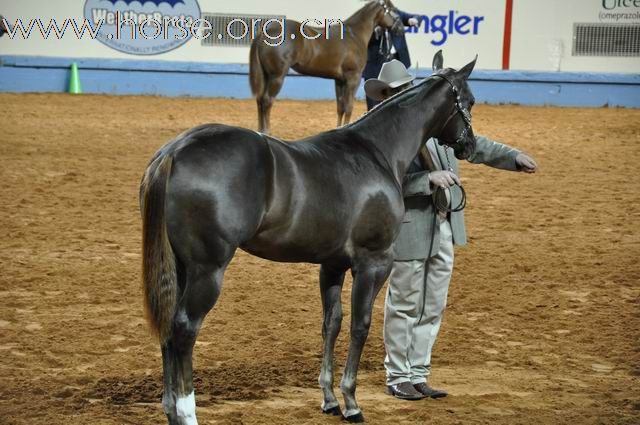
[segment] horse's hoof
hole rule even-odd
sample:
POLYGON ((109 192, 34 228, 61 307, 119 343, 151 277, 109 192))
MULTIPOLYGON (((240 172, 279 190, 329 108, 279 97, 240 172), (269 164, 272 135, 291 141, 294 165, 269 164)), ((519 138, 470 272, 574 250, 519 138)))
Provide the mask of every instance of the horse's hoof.
POLYGON ((342 416, 342 412, 340 408, 340 406, 335 406, 326 410, 322 410, 324 414, 336 416, 342 416))
POLYGON ((357 414, 349 416, 343 417, 343 419, 350 423, 361 423, 366 422, 362 413, 357 413, 357 414))

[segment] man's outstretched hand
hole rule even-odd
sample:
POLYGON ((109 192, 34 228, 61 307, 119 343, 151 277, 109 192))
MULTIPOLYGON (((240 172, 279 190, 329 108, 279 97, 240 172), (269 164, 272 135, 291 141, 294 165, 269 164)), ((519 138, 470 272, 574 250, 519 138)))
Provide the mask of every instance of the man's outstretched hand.
POLYGON ((535 173, 538 167, 538 166, 534 159, 523 153, 519 153, 515 159, 518 170, 523 172, 530 173, 535 173))

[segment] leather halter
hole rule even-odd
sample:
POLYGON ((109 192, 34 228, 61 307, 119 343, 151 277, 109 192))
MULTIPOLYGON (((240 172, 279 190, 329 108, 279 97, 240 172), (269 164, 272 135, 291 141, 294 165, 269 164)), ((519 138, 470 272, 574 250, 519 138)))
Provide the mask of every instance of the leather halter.
MULTIPOLYGON (((389 16, 393 19, 394 23, 394 27, 397 22, 402 23, 400 17, 401 16, 397 13, 397 9, 389 6, 385 0, 378 0, 378 4, 382 6, 384 10, 384 14, 385 16, 389 16)), ((385 29, 385 32, 388 32, 388 29, 385 29)), ((404 30, 404 25, 403 28, 404 30)))
POLYGON ((442 128, 443 132, 446 129, 452 119, 460 113, 465 123, 465 127, 453 142, 441 142, 439 137, 439 143, 454 146, 462 143, 462 142, 472 130, 471 119, 471 115, 468 109, 462 107, 459 90, 447 76, 439 74, 433 76, 444 79, 450 86, 455 97, 455 103, 456 109, 453 114, 449 116, 442 128))

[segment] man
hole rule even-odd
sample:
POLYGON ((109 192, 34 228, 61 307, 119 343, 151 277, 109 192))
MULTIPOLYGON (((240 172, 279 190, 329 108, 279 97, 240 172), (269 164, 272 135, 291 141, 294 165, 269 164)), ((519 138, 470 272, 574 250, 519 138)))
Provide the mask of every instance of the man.
MULTIPOLYGON (((447 396, 447 391, 434 389, 426 383, 431 369, 431 353, 443 318, 454 259, 453 245, 464 245, 466 241, 463 211, 453 212, 439 211, 434 204, 434 195, 438 187, 444 192, 449 209, 455 209, 460 203, 462 195, 459 189, 449 190, 455 185, 460 185, 458 163, 453 154, 430 138, 426 143, 428 156, 422 158, 419 154, 410 166, 403 182, 403 193, 406 213, 394 246, 395 257, 385 302, 384 338, 386 353, 385 364, 387 379, 387 392, 400 399, 415 400, 427 397, 438 398, 447 396)), ((515 149, 480 136, 476 138, 476 150, 467 161, 507 170, 534 173, 538 166, 533 159, 515 149)), ((384 64, 378 79, 368 80, 365 84, 365 90, 370 98, 381 101, 413 84, 413 79, 401 62, 396 60, 384 64)))
MULTIPOLYGON (((384 63, 393 59, 397 59, 404 64, 406 68, 410 67, 411 61, 406 41, 404 27, 396 28, 390 30, 384 30, 380 27, 376 27, 368 45, 367 62, 363 72, 363 77, 365 81, 377 77, 384 63)), ((418 15, 410 14, 396 9, 397 12, 404 26, 419 26, 422 18, 418 15)), ((367 96, 366 100, 368 110, 372 109, 379 102, 367 96)))

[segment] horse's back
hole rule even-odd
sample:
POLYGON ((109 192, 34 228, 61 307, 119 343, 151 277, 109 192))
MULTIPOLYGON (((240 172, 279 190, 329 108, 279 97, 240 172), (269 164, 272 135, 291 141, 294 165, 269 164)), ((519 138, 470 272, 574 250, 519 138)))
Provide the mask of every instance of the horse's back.
POLYGON ((346 73, 361 72, 366 62, 366 46, 358 39, 350 35, 351 33, 341 25, 335 24, 327 27, 317 27, 306 25, 301 29, 301 22, 287 19, 285 25, 286 33, 281 33, 281 28, 277 26, 269 26, 265 32, 260 34, 253 42, 258 50, 262 68, 270 74, 277 75, 285 74, 290 66, 298 73, 331 79, 343 80, 346 73))
POLYGON ((387 171, 382 159, 366 146, 367 142, 344 130, 337 130, 294 143, 288 143, 245 129, 219 125, 206 125, 189 130, 161 149, 159 156, 172 155, 173 163, 167 190, 167 224, 171 241, 179 258, 208 260, 223 252, 220 261, 227 257, 228 251, 239 246, 256 255, 276 261, 323 262, 331 258, 351 258, 358 247, 373 251, 384 250, 391 244, 402 213, 402 201, 394 180, 387 171))
POLYGON ((329 132, 292 144, 275 141, 268 141, 274 162, 272 178, 272 188, 268 200, 266 213, 256 236, 242 247, 258 256, 278 261, 293 261, 322 262, 331 256, 352 257, 355 245, 374 249, 381 248, 370 242, 373 232, 382 245, 390 245, 395 234, 392 223, 380 219, 386 217, 399 222, 402 213, 401 200, 394 182, 384 171, 384 167, 359 139, 346 137, 343 130, 329 132), (379 232, 388 233, 388 237, 379 237, 379 232))

